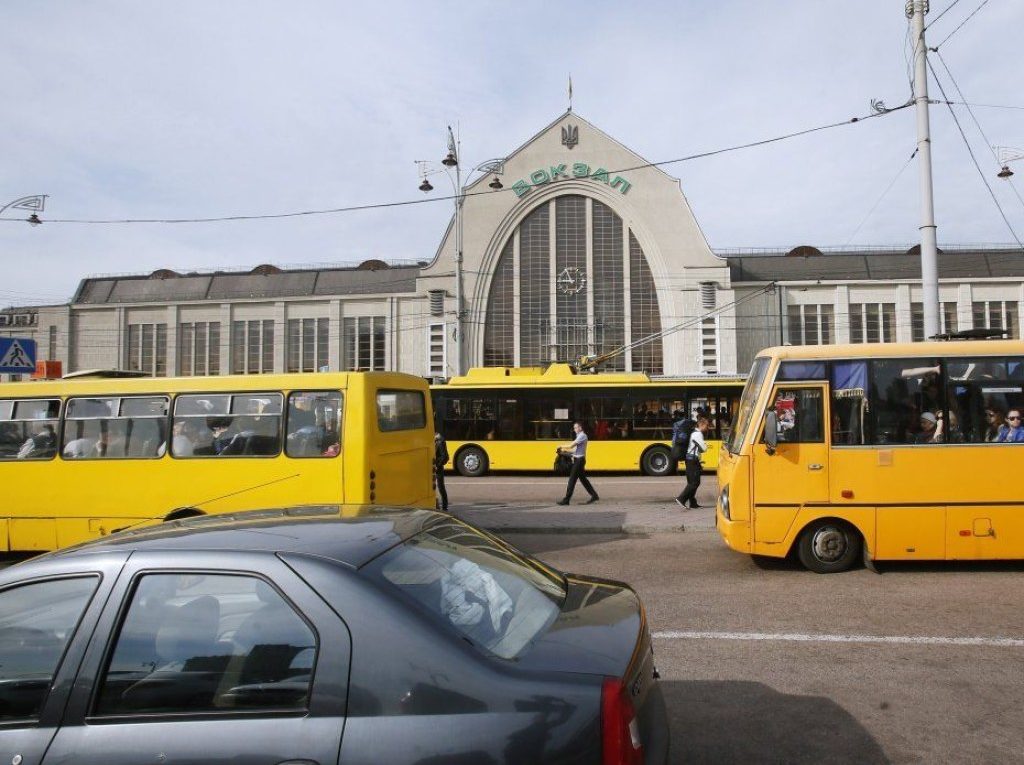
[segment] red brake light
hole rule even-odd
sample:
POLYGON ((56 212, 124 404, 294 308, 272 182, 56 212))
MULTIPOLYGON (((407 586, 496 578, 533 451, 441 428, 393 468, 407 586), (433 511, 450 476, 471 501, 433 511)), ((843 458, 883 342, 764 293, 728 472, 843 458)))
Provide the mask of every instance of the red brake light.
POLYGON ((605 678, 602 688, 602 765, 643 765, 643 748, 639 736, 638 723, 633 705, 620 679, 605 678))

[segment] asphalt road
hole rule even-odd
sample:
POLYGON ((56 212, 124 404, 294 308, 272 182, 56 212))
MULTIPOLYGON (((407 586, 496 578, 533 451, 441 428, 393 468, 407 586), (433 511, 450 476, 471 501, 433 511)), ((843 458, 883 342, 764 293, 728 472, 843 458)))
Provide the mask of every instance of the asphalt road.
POLYGON ((589 534, 507 535, 511 542, 559 568, 630 581, 642 596, 655 637, 656 658, 672 722, 672 762, 743 763, 1024 763, 1024 589, 1020 588, 1024 564, 888 565, 878 575, 863 569, 837 575, 815 575, 783 561, 761 569, 749 557, 727 550, 713 531, 614 537, 589 534))

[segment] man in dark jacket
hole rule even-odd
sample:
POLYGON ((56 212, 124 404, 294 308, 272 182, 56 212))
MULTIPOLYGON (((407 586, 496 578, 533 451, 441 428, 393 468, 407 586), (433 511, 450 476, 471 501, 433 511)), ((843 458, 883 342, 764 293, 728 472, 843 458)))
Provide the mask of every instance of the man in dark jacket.
POLYGON ((435 450, 434 459, 434 475, 436 488, 440 498, 440 506, 442 511, 448 511, 448 498, 444 480, 444 468, 449 460, 449 454, 445 438, 440 432, 435 432, 434 445, 435 450))

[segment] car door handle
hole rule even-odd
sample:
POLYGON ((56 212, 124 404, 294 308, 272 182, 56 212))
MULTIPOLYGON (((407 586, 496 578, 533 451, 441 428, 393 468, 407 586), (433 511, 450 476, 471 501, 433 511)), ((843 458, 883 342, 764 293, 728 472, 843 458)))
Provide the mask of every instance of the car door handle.
POLYGON ((823 465, 819 463, 813 463, 808 465, 808 469, 812 471, 818 471, 823 469, 823 465))

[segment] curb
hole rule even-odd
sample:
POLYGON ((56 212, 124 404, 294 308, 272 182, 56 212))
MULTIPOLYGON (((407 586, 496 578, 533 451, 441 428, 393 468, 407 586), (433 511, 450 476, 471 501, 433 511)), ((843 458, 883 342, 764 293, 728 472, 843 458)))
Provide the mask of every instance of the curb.
POLYGON ((496 533, 523 534, 580 534, 629 535, 646 536, 657 533, 696 533, 713 531, 715 529, 697 527, 689 529, 682 525, 678 526, 660 526, 637 524, 604 527, 594 526, 518 526, 514 525, 500 526, 474 524, 488 531, 496 533))

